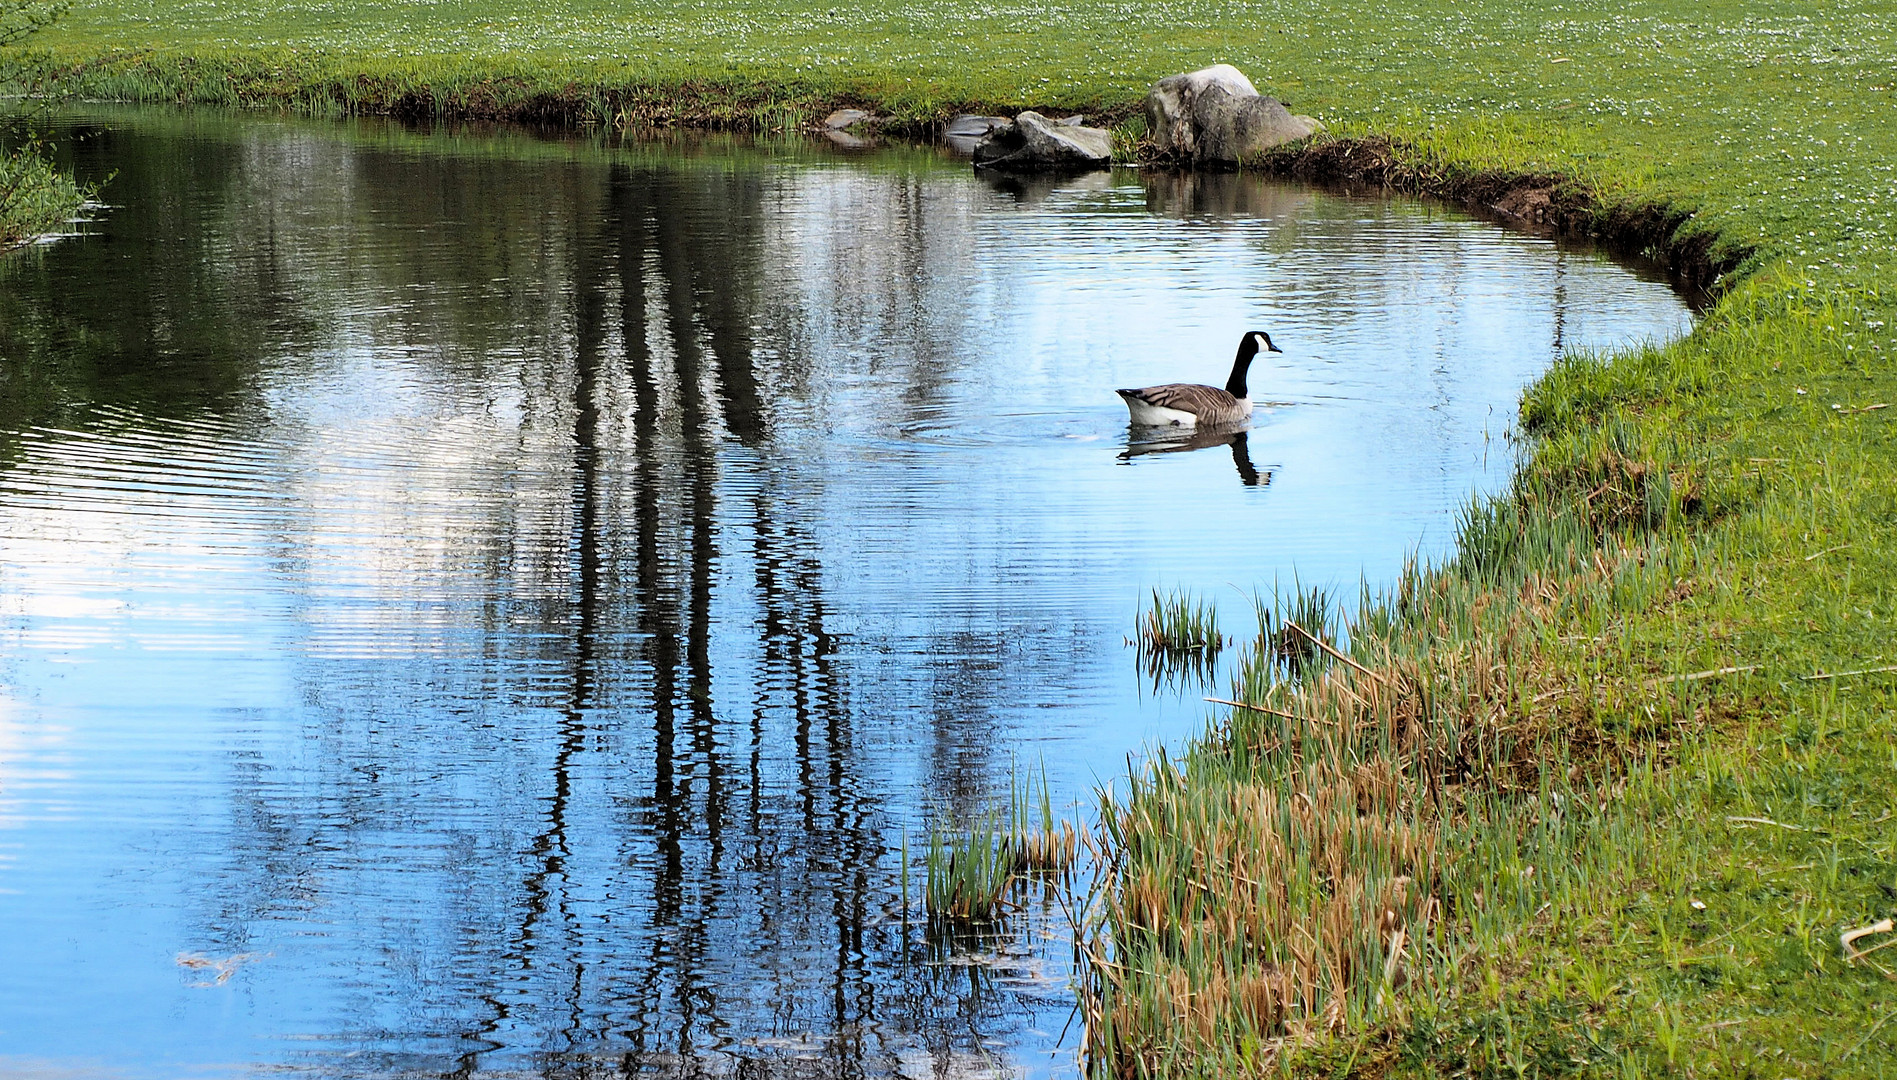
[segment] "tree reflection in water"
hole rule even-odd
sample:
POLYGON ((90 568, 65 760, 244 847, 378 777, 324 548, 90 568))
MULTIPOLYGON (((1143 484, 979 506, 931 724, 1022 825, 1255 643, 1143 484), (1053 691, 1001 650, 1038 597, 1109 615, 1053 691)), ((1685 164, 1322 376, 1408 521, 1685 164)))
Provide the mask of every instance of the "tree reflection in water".
MULTIPOLYGON (((228 765, 230 819, 202 857, 220 864, 188 937, 215 952, 244 947, 272 921, 323 911, 331 926, 315 966, 349 970, 329 1041, 359 1062, 478 1075, 494 1070, 863 1075, 986 1060, 985 1040, 1019 1026, 1025 1013, 982 966, 944 965, 902 917, 888 782, 859 739, 826 602, 810 475, 782 462, 757 370, 767 172, 615 163, 605 168, 406 153, 295 132, 273 145, 213 126, 179 139, 100 127, 72 148, 81 167, 118 171, 108 242, 63 245, 8 284, 6 346, 44 358, 5 385, 9 433, 53 424, 123 438, 108 408, 151 431, 160 417, 237 432, 261 421, 257 453, 325 470, 350 438, 381 439, 370 468, 437 455, 435 475, 380 491, 322 491, 346 515, 376 514, 364 604, 295 663, 306 703, 294 711, 316 753, 290 761, 243 754, 228 765), (404 369, 393 398, 342 385, 312 434, 295 384, 359 362, 404 369), (395 237, 339 236, 353 221, 392 219, 395 237)), ((273 547, 308 580, 333 556, 332 504, 276 522, 273 547)), ((993 743, 957 741, 958 786, 997 770, 993 743)), ((805 331, 780 324, 772 356, 805 331)))
POLYGON ((800 143, 751 151, 719 140, 621 146, 161 111, 64 145, 82 176, 116 175, 98 235, 7 264, 0 287, 0 822, 13 831, 0 898, 8 1051, 57 1061, 83 1051, 137 1073, 154 1061, 244 1061, 327 1073, 933 1076, 1072 1068, 1052 1047, 1070 1015, 1064 942, 1032 931, 956 954, 903 920, 898 849, 937 816, 971 812, 1007 790, 1013 754, 1050 748, 1057 786, 1080 797, 1142 743, 1200 729, 1199 693, 1141 694, 1120 638, 1148 589, 1393 570, 1483 482, 1481 426, 1558 347, 1667 326, 1679 305, 1657 287, 1645 322, 1628 314, 1642 284, 1621 269, 1413 206, 1349 200, 1237 178, 1117 177, 993 186, 914 148, 838 162, 800 143), (1113 385, 1143 385, 1268 320, 1303 350, 1271 371, 1272 397, 1300 402, 1236 431, 1128 443, 1113 385))

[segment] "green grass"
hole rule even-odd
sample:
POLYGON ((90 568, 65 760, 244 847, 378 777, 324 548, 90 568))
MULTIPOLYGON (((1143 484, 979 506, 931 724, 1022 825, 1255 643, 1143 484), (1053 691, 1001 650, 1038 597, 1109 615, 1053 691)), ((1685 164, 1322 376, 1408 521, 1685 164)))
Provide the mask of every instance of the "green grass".
MULTIPOLYGON (((10 108, 0 115, 0 254, 63 229, 82 207, 87 194, 50 164, 32 132, 30 106, 25 110, 10 108)), ((22 61, 19 54, 27 42, 57 19, 62 5, 46 0, 0 0, 0 66, 17 90, 30 99, 44 99, 47 88, 43 71, 31 61, 22 61)))
POLYGON ((1094 1067, 1116 1073, 1254 1073, 1292 1066, 1323 1074, 1877 1076, 1897 1071, 1897 960, 1843 962, 1838 933, 1897 912, 1897 675, 1814 676, 1897 664, 1897 407, 1897 376, 1897 11, 1889 3, 1704 0, 1329 3, 1060 0, 1028 8, 973 4, 566 3, 526 10, 468 2, 326 5, 263 0, 83 1, 41 41, 93 96, 352 111, 789 128, 838 103, 865 104, 915 126, 957 110, 1035 107, 1128 117, 1153 78, 1222 59, 1330 127, 1329 138, 1263 164, 1335 175, 1374 158, 1373 179, 1479 201, 1524 176, 1556 195, 1569 223, 1725 271, 1718 303, 1686 342, 1560 363, 1524 397, 1524 463, 1508 497, 1468 513, 1457 560, 1413 573, 1349 627, 1350 665, 1246 664, 1232 693, 1253 704, 1179 759, 1156 759, 1102 816, 1115 859, 1089 1003, 1094 1067))

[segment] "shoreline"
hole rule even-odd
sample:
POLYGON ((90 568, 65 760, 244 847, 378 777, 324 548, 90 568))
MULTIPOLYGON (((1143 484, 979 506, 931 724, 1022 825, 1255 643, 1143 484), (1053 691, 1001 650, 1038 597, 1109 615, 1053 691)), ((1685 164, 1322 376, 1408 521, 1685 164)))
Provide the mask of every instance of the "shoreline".
MULTIPOLYGON (((932 139, 957 114, 1008 115, 1031 109, 1048 115, 1080 113, 1129 142, 1144 132, 1142 91, 1126 97, 1106 91, 1038 99, 949 91, 941 96, 876 75, 780 78, 736 71, 700 77, 624 76, 595 64, 561 67, 530 57, 457 61, 451 70, 434 70, 441 58, 400 61, 276 48, 175 54, 108 50, 75 54, 68 48, 46 54, 72 92, 102 101, 143 104, 207 105, 331 116, 384 116, 411 122, 498 122, 566 130, 668 128, 728 132, 816 131, 822 118, 838 109, 860 109, 879 116, 875 130, 903 139, 932 139)), ((1697 208, 1641 191, 1615 192, 1564 169, 1455 160, 1392 131, 1346 123, 1243 163, 1241 169, 1339 187, 1365 185, 1434 198, 1558 235, 1589 238, 1619 252, 1646 254, 1668 265, 1691 290, 1712 294, 1759 253, 1759 243, 1690 227, 1697 208)), ((1127 163, 1165 168, 1143 154, 1127 163)))
MULTIPOLYGON (((134 81, 164 88, 162 93, 84 97, 99 103, 220 107, 316 116, 389 118, 411 123, 496 123, 559 131, 656 129, 733 133, 821 132, 821 118, 839 109, 861 109, 879 116, 872 130, 899 139, 933 142, 956 114, 1012 115, 1021 111, 1079 112, 1131 142, 1144 131, 1140 101, 1097 101, 1091 104, 1010 104, 996 99, 970 98, 916 112, 909 104, 848 90, 785 87, 762 80, 687 80, 676 83, 548 87, 518 76, 494 76, 447 87, 411 86, 388 76, 363 72, 354 81, 333 77, 302 81, 267 62, 254 69, 241 66, 206 83, 193 77, 187 61, 163 79, 135 58, 128 74, 107 58, 69 66, 65 79, 82 95, 134 81)), ((1430 155, 1389 134, 1368 131, 1337 135, 1325 132, 1266 152, 1242 163, 1238 169, 1344 190, 1365 187, 1441 200, 1509 225, 1600 244, 1614 253, 1641 255, 1658 261, 1688 291, 1710 299, 1759 252, 1756 245, 1729 241, 1710 231, 1681 233, 1695 213, 1658 199, 1607 197, 1582 179, 1543 169, 1427 167, 1430 155)), ((1143 153, 1120 163, 1155 169, 1174 169, 1166 160, 1143 153)))

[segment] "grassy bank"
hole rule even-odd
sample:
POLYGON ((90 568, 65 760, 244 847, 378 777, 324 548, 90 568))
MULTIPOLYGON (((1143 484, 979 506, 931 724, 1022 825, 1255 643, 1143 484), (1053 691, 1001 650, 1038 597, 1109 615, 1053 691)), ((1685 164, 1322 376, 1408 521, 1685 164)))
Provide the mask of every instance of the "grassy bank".
POLYGON ((472 2, 314 7, 117 0, 79 5, 43 42, 84 93, 122 98, 417 114, 789 126, 837 104, 865 104, 917 126, 955 111, 1035 106, 1126 117, 1154 77, 1224 59, 1329 126, 1333 138, 1257 163, 1284 172, 1393 184, 1640 243, 1720 275, 1721 299, 1690 340, 1624 355, 1564 361, 1524 398, 1524 462, 1509 498, 1470 512, 1457 561, 1418 571, 1364 608, 1341 660, 1314 661, 1291 673, 1267 641, 1230 693, 1252 704, 1181 760, 1157 761, 1105 814, 1117 862, 1092 999, 1095 1062, 1120 1074, 1260 1072, 1291 1062, 1336 1074, 1874 1076, 1897 1070, 1897 948, 1846 963, 1840 933, 1897 914, 1897 673, 1897 550, 1897 376, 1897 257, 1897 19, 1888 4, 1651 0, 1605 10, 1560 3, 1051 3, 1023 9, 970 4, 562 4, 535 16, 472 2))

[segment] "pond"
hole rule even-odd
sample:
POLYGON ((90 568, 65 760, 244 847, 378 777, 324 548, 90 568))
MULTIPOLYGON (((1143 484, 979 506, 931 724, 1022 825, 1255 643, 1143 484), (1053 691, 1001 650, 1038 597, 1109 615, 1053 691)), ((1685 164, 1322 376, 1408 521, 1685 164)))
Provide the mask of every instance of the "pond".
POLYGON ((1413 201, 1352 197, 1254 179, 1111 172, 1064 182, 991 182, 929 146, 850 151, 798 140, 603 139, 102 108, 67 120, 61 150, 108 204, 80 234, 13 259, 0 274, 0 926, 0 1071, 32 1074, 593 1075, 1073 1075, 1075 1042, 1065 917, 1039 905, 975 946, 931 939, 903 865, 934 821, 978 812, 1032 771, 1076 821, 1133 754, 1201 731, 1224 685, 1147 681, 1125 641, 1154 588, 1213 600, 1228 635, 1249 636, 1254 598, 1298 582, 1347 600, 1448 549, 1460 507, 1506 482, 1518 393, 1558 355, 1685 333, 1691 312, 1656 273, 1413 201), (1241 438, 1155 444, 1131 429, 1114 387, 1224 379, 1242 333, 1255 328, 1282 346, 1251 371, 1259 412, 1241 438))

